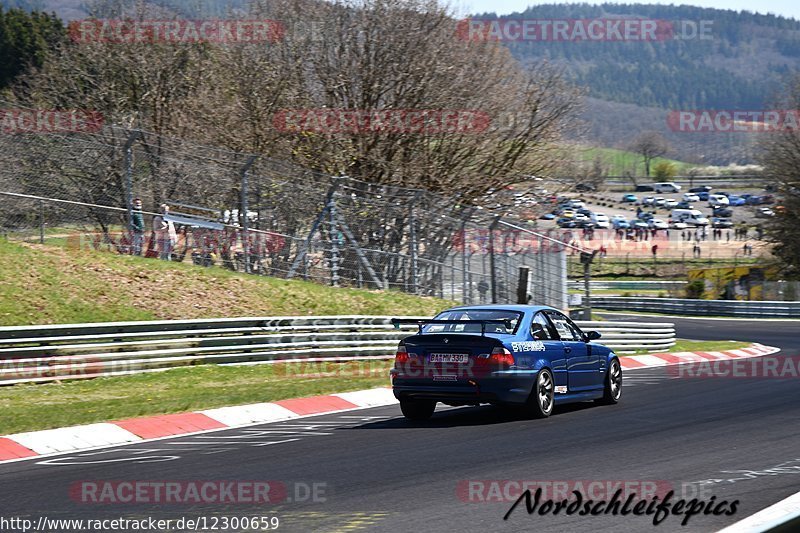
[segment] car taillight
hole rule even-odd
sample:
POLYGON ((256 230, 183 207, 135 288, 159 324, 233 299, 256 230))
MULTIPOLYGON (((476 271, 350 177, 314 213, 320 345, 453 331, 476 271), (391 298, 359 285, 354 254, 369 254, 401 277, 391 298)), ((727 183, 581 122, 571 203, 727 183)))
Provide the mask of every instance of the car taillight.
POLYGON ((505 366, 509 367, 514 365, 515 361, 513 356, 510 351, 505 348, 501 347, 495 347, 490 356, 490 362, 494 365, 501 366, 505 366))
POLYGON ((489 355, 480 356, 476 359, 476 363, 480 366, 505 367, 509 367, 514 365, 515 361, 512 353, 505 348, 501 347, 495 347, 489 355))
POLYGON ((399 345, 395 357, 395 363, 400 365, 408 363, 409 357, 406 349, 404 345, 399 345))

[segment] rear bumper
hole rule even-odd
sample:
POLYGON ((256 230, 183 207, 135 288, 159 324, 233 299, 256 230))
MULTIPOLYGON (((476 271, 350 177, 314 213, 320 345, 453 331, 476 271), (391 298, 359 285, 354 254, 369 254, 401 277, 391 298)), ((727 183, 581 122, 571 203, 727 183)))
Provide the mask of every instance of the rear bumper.
POLYGON ((395 375, 392 388, 394 395, 398 400, 417 399, 432 400, 455 405, 474 405, 488 403, 523 404, 527 401, 533 386, 533 379, 507 378, 491 378, 479 380, 473 380, 473 385, 466 380, 438 383, 430 380, 408 379, 395 375))

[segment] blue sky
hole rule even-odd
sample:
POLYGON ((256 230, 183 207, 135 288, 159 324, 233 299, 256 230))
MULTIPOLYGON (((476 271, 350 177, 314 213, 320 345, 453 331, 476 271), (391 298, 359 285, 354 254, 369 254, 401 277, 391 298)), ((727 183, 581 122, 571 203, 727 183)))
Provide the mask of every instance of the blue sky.
MULTIPOLYGON (((800 3, 796 0, 761 0, 757 2, 750 0, 695 0, 670 2, 664 1, 640 0, 629 0, 621 2, 609 1, 613 3, 673 4, 685 4, 712 8, 755 11, 761 13, 770 13, 800 19, 800 3)), ((470 13, 496 12, 500 14, 505 14, 522 11, 530 5, 546 3, 561 3, 556 0, 537 1, 533 0, 451 0, 452 4, 457 10, 459 14, 470 13)), ((584 0, 592 4, 605 3, 601 1, 584 0)))

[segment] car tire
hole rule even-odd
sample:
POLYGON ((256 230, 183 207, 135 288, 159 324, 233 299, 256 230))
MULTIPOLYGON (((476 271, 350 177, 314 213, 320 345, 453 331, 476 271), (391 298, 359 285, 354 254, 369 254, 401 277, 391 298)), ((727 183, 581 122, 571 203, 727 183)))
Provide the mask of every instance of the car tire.
POLYGON ((612 405, 618 403, 621 396, 622 382, 622 372, 620 363, 617 359, 613 359, 610 364, 605 376, 604 385, 604 394, 602 398, 597 400, 598 403, 604 405, 612 405))
POLYGON ((405 400, 400 400, 401 411, 405 418, 410 420, 421 421, 429 419, 434 413, 437 402, 430 400, 415 400, 407 399, 405 400))
POLYGON ((532 418, 536 419, 549 417, 552 413, 554 405, 554 392, 555 386, 552 372, 548 368, 543 368, 537 373, 535 383, 528 400, 526 408, 527 414, 532 418))

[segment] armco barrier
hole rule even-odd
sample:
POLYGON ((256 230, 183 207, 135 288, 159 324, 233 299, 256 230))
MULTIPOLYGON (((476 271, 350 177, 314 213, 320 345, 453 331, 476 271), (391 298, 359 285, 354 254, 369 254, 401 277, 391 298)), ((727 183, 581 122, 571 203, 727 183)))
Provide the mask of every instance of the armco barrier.
POLYGON ((800 318, 800 302, 716 300, 628 297, 592 297, 592 303, 595 308, 617 311, 631 311, 657 313, 675 315, 748 317, 755 318, 800 318))
MULTIPOLYGON (((262 317, 225 319, 134 322, 0 327, 0 384, 50 381, 159 371, 175 367, 209 364, 255 364, 301 360, 320 360, 341 361, 393 358, 398 341, 415 330, 414 326, 394 329, 388 316, 352 316, 282 317, 262 317)), ((674 344, 675 331, 672 323, 602 322, 577 322, 585 330, 598 330, 603 336, 600 342, 616 350, 665 350, 674 344)))
MULTIPOLYGON (((590 290, 618 290, 622 291, 649 290, 678 290, 684 288, 688 282, 684 281, 665 281, 661 280, 631 281, 590 281, 590 290)), ((568 289, 577 290, 583 290, 584 286, 584 281, 580 280, 568 281, 568 289)))

